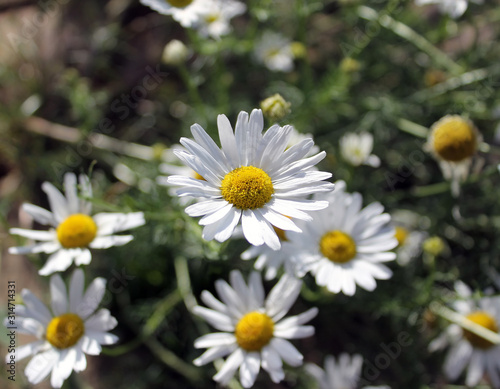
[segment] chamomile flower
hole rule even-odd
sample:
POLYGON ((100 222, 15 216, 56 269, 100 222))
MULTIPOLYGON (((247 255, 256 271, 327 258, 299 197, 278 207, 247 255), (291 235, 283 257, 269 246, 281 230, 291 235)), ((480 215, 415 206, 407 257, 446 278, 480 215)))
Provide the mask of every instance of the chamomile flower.
POLYGON ((292 247, 292 259, 295 263, 298 276, 310 271, 315 278, 318 285, 326 287, 330 292, 337 293, 341 292, 352 297, 356 290, 356 284, 369 291, 373 291, 376 287, 376 279, 389 279, 392 275, 391 270, 381 263, 396 259, 396 254, 388 251, 397 246, 394 229, 390 223, 391 219, 389 215, 384 213, 382 205, 378 203, 373 203, 361 210, 362 198, 359 193, 349 194, 345 192, 345 183, 341 181, 336 183, 336 189, 332 193, 314 195, 316 200, 325 200, 329 202, 329 207, 323 211, 314 213, 312 221, 307 223, 297 223, 302 230, 302 235, 291 231, 287 235, 288 240, 292 247))
MULTIPOLYGON (((16 348, 16 362, 33 355, 33 359, 26 365, 25 373, 29 382, 34 385, 40 383, 51 373, 51 385, 55 388, 60 388, 73 371, 80 372, 86 369, 87 363, 85 354, 94 355, 100 354, 102 345, 108 345, 116 343, 119 338, 107 332, 115 327, 117 322, 107 309, 97 309, 105 292, 106 281, 101 278, 95 278, 84 293, 84 272, 80 269, 76 269, 73 274, 70 283, 68 292, 65 284, 59 275, 51 276, 50 285, 52 301, 50 310, 35 296, 28 289, 23 289, 21 293, 24 305, 17 305, 15 322, 18 332, 35 336, 39 340, 16 348)), ((10 361, 7 354, 6 362, 10 361)))
MULTIPOLYGON (((323 369, 315 364, 309 363, 304 366, 306 370, 317 382, 319 386, 319 389, 355 389, 359 387, 358 383, 360 379, 363 360, 362 356, 358 354, 351 356, 345 353, 342 353, 337 360, 331 355, 326 356, 325 361, 324 369, 323 369)), ((363 389, 369 389, 373 388, 384 389, 391 389, 387 386, 363 386, 363 389)))
POLYGON ((86 198, 92 197, 92 190, 88 176, 80 175, 80 199, 77 192, 77 176, 72 173, 67 173, 64 178, 65 196, 49 182, 42 183, 42 190, 48 195, 51 211, 42 208, 31 204, 23 204, 22 209, 30 215, 39 223, 51 227, 48 231, 32 230, 17 228, 10 229, 10 233, 32 239, 39 242, 29 246, 17 247, 11 247, 8 251, 12 254, 44 253, 51 254, 39 273, 41 275, 49 275, 58 271, 63 271, 70 267, 73 262, 78 266, 91 263, 91 253, 89 248, 100 249, 124 245, 133 239, 133 235, 113 235, 116 233, 143 225, 145 223, 143 212, 125 213, 101 213, 90 216, 92 205, 86 198))
POLYGON ((420 6, 430 4, 437 4, 441 12, 447 14, 453 18, 457 18, 463 15, 467 9, 469 2, 478 4, 482 4, 484 0, 416 0, 415 3, 420 6))
POLYGON ((424 148, 431 153, 438 162, 445 178, 451 181, 452 188, 452 192, 456 197, 459 192, 459 185, 467 178, 472 160, 478 149, 478 146, 482 140, 480 133, 471 121, 458 115, 447 115, 432 125, 427 142, 424 148))
POLYGON ((257 61, 265 65, 269 70, 274 71, 291 72, 294 67, 293 59, 292 42, 282 35, 271 31, 266 31, 261 38, 256 44, 254 53, 257 61))
POLYGON ((398 210, 391 215, 392 220, 395 230, 395 237, 398 241, 398 245, 396 248, 397 261, 399 265, 403 266, 407 265, 410 261, 418 256, 422 253, 422 245, 428 234, 420 230, 419 225, 424 224, 420 219, 425 219, 411 211, 405 210, 398 210))
POLYGON ((142 4, 147 6, 161 14, 170 15, 185 28, 193 27, 199 23, 202 17, 208 10, 208 5, 206 0, 140 0, 142 4))
MULTIPOLYGON (((434 351, 449 345, 451 346, 444 362, 444 372, 451 381, 456 380, 467 367, 465 382, 467 386, 474 387, 479 384, 485 373, 494 388, 500 388, 500 345, 492 343, 488 340, 456 324, 450 324, 442 335, 429 344, 429 350, 434 351)), ((499 333, 500 319, 500 297, 485 297, 478 299, 473 299, 471 290, 463 282, 457 282, 455 286, 458 298, 452 306, 456 311, 470 321, 495 333, 499 333)))
POLYGON ((218 147, 200 125, 196 124, 190 127, 195 140, 182 138, 181 143, 188 151, 174 151, 181 161, 202 176, 204 180, 196 179, 190 176, 173 175, 167 178, 167 183, 182 187, 176 191, 179 196, 192 196, 202 199, 186 208, 187 214, 193 217, 203 216, 199 223, 203 226, 203 238, 207 240, 217 239, 220 243, 230 238, 236 225, 241 221, 243 234, 249 243, 256 246, 265 244, 277 251, 282 246, 273 226, 283 230, 301 232, 292 219, 311 220, 311 216, 305 212, 323 209, 329 204, 325 201, 318 201, 305 199, 309 194, 333 190, 333 184, 321 181, 331 177, 330 173, 311 170, 313 166, 325 157, 324 151, 304 159, 315 143, 309 138, 286 150, 292 128, 288 126, 282 127, 274 125, 263 134, 263 116, 261 110, 253 110, 251 114, 240 111, 234 133, 229 121, 225 115, 218 115, 218 127, 222 150, 218 147))
POLYGON ((231 285, 222 280, 217 280, 215 286, 221 302, 208 291, 203 291, 201 299, 209 308, 194 306, 193 312, 221 332, 204 335, 195 341, 195 348, 207 348, 208 350, 194 361, 195 365, 200 366, 229 355, 213 379, 225 386, 239 368, 239 380, 244 388, 252 387, 261 368, 268 372, 273 382, 277 383, 284 380, 283 361, 294 367, 302 365, 303 357, 299 352, 287 339, 295 339, 308 337, 314 335, 314 328, 305 324, 317 315, 317 308, 312 308, 305 312, 296 316, 284 318, 300 293, 302 281, 287 275, 283 276, 270 292, 266 300, 260 274, 252 271, 247 286, 240 272, 233 270, 230 274, 231 285))
POLYGON ((371 154, 373 147, 373 136, 369 133, 363 132, 359 134, 353 133, 349 133, 343 136, 340 140, 340 151, 342 156, 345 161, 354 166, 367 165, 374 167, 380 166, 380 159, 373 154, 371 154))
POLYGON ((231 19, 242 14, 246 11, 246 5, 240 1, 232 0, 204 0, 208 3, 205 11, 199 21, 197 28, 198 33, 204 37, 209 36, 213 38, 218 39, 222 36, 230 33, 232 29, 230 23, 231 19))

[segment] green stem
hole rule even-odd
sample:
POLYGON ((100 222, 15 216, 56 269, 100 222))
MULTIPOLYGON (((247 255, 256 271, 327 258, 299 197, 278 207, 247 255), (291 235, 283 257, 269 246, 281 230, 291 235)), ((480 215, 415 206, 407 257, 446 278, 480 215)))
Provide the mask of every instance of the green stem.
POLYGON ((411 192, 417 197, 425 197, 438 194, 444 193, 450 190, 450 183, 445 181, 443 182, 442 182, 426 186, 417 187, 411 192))
POLYGON ((440 316, 453 323, 457 324, 464 329, 473 333, 476 335, 481 337, 496 345, 500 343, 500 334, 492 331, 468 319, 464 316, 442 305, 437 302, 430 303, 430 309, 436 314, 440 316))
POLYGON ((191 312, 193 307, 197 305, 197 301, 192 292, 192 291, 189 273, 189 269, 187 263, 187 259, 183 257, 176 257, 174 261, 174 266, 179 290, 181 294, 187 309, 191 312))
POLYGON ((391 31, 397 35, 405 39, 427 54, 437 62, 447 69, 451 74, 459 74, 463 73, 463 68, 457 64, 443 52, 437 48, 430 42, 411 28, 401 22, 397 21, 386 13, 381 15, 373 9, 365 6, 360 6, 358 9, 358 15, 366 20, 375 21, 385 28, 391 31))
POLYGON ((428 136, 429 129, 416 123, 410 121, 406 119, 401 118, 397 120, 397 124, 398 128, 402 131, 421 138, 427 138, 428 136))

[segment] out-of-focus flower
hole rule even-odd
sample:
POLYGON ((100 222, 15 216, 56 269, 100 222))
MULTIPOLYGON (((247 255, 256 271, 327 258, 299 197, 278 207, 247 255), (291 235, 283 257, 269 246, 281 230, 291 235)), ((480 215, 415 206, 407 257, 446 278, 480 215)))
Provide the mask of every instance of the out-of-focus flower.
POLYGON ((305 45, 301 42, 295 41, 291 43, 291 50, 294 58, 296 59, 305 58, 307 54, 307 49, 305 45))
POLYGON ((415 0, 415 3, 420 6, 430 4, 434 4, 438 5, 441 12, 449 15, 453 18, 457 18, 463 15, 467 9, 469 2, 478 4, 482 4, 484 0, 415 0))
POLYGON ((230 33, 232 29, 230 23, 231 19, 242 14, 246 11, 246 5, 240 1, 232 0, 205 0, 207 4, 206 10, 200 19, 197 28, 199 34, 205 37, 209 36, 213 38, 218 39, 222 36, 230 33))
POLYGON ((361 68, 361 63, 357 60, 351 57, 346 57, 341 61, 340 66, 341 71, 345 73, 353 73, 358 72, 361 68))
POLYGON ((49 182, 42 183, 42 190, 48 195, 51 211, 49 211, 32 204, 23 204, 22 209, 30 215, 39 223, 53 227, 49 231, 31 230, 16 228, 10 229, 10 233, 32 239, 41 242, 29 246, 17 247, 10 247, 9 252, 13 254, 44 253, 51 254, 45 264, 39 272, 40 275, 49 275, 55 272, 67 270, 74 261, 77 266, 90 264, 91 254, 89 248, 98 249, 104 249, 114 246, 121 246, 133 240, 133 235, 114 235, 115 233, 142 226, 145 222, 143 212, 125 213, 100 213, 90 217, 92 203, 86 199, 93 197, 89 178, 84 175, 80 175, 80 199, 77 190, 77 176, 72 173, 67 173, 64 178, 65 196, 49 182))
MULTIPOLYGON (((87 363, 85 354, 94 355, 99 355, 101 351, 101 345, 108 345, 116 343, 119 338, 107 332, 115 327, 117 322, 107 309, 97 309, 104 295, 106 282, 103 278, 95 278, 84 294, 84 274, 81 269, 77 269, 73 272, 68 291, 61 277, 57 275, 51 276, 50 285, 52 301, 51 306, 52 312, 36 297, 28 289, 23 289, 21 293, 24 305, 17 305, 15 322, 18 332, 34 336, 40 340, 16 348, 16 362, 33 355, 25 370, 29 383, 36 385, 43 380, 51 373, 51 385, 55 388, 60 388, 73 371, 80 372, 86 369, 87 363)), ((6 358, 6 363, 11 362, 9 353, 6 358)), ((6 318, 4 325, 10 325, 6 318)))
POLYGON ((147 6, 161 14, 170 15, 184 27, 193 27, 199 23, 203 15, 207 13, 209 4, 206 0, 140 0, 142 4, 147 6))
POLYGON ((255 56, 257 60, 268 68, 273 71, 291 72, 294 67, 293 60, 293 55, 291 41, 287 38, 277 33, 269 31, 266 31, 261 38, 256 44, 255 49, 255 56))
POLYGON ((432 125, 427 142, 424 148, 431 153, 438 162, 445 178, 451 181, 452 188, 452 192, 456 197, 459 193, 460 185, 467 178, 472 160, 477 151, 482 139, 481 135, 477 129, 471 121, 458 115, 447 115, 432 125))
POLYGON ((362 198, 359 193, 349 194, 345 192, 345 183, 341 181, 336 183, 336 190, 326 195, 315 195, 313 199, 329 201, 328 208, 320 212, 313 213, 313 221, 305 223, 297 222, 303 232, 299 234, 294 232, 287 233, 288 240, 292 247, 292 259, 295 263, 297 275, 301 276, 309 271, 314 275, 318 285, 327 287, 330 292, 337 293, 341 292, 352 297, 356 290, 356 284, 369 291, 373 291, 376 287, 376 279, 389 279, 392 275, 391 270, 381 263, 394 260, 397 254, 388 251, 397 246, 394 229, 390 224, 391 216, 383 212, 383 207, 378 203, 373 203, 361 210, 362 198))
POLYGON ((273 122, 278 122, 290 113, 291 103, 286 101, 279 93, 277 93, 261 101, 260 106, 263 112, 264 116, 268 119, 273 122))
POLYGON ((215 239, 222 242, 230 238, 241 218, 242 233, 250 244, 257 246, 265 244, 277 251, 282 246, 273 226, 286 231, 301 231, 289 217, 296 219, 311 220, 311 216, 304 211, 320 210, 327 206, 327 202, 305 199, 309 194, 332 191, 334 185, 323 180, 332 177, 330 173, 312 170, 311 167, 324 158, 326 154, 322 152, 309 158, 303 158, 308 154, 314 143, 310 138, 286 150, 292 129, 290 126, 281 127, 275 124, 263 134, 263 116, 261 110, 253 110, 251 114, 240 112, 234 131, 226 115, 218 115, 218 127, 222 150, 218 147, 201 126, 197 124, 190 127, 195 140, 181 138, 181 143, 188 151, 173 151, 181 161, 202 176, 204 180, 179 175, 167 177, 167 183, 182 187, 176 191, 179 196, 191 196, 204 199, 186 208, 186 212, 193 217, 203 216, 199 223, 204 226, 203 235, 204 239, 209 240, 215 239))
MULTIPOLYGON (((443 333, 429 344, 429 350, 434 351, 451 345, 444 363, 445 374, 452 381, 456 380, 467 367, 467 371, 465 383, 469 387, 476 387, 486 373, 494 388, 500 388, 500 345, 491 343, 491 341, 469 330, 464 329, 457 324, 450 324, 443 333)), ((500 297, 486 297, 478 299, 473 299, 471 290, 463 282, 456 282, 455 287, 457 294, 457 299, 453 304, 454 309, 472 323, 498 334, 500 322, 500 297)))
POLYGON ((354 166, 367 165, 374 167, 380 166, 380 159, 375 155, 371 154, 373 147, 373 136, 369 133, 363 132, 359 134, 353 133, 348 133, 340 139, 340 151, 342 156, 345 161, 354 166))
POLYGON ((447 77, 446 73, 440 70, 435 69, 431 69, 427 71, 426 70, 424 77, 424 82, 427 87, 431 87, 443 82, 447 79, 447 77))
POLYGON ((189 50, 184 43, 176 39, 172 39, 164 48, 162 56, 162 60, 165 64, 170 65, 177 66, 185 63, 189 55, 189 50))
MULTIPOLYGON (((328 355, 326 356, 325 361, 324 370, 315 364, 309 363, 304 366, 306 370, 317 382, 319 386, 319 389, 354 389, 358 388, 358 382, 360 378, 363 361, 362 356, 358 354, 351 356, 343 352, 336 361, 335 357, 328 355)), ((364 386, 363 389, 390 389, 390 386, 364 386)))
POLYGON ((436 236, 433 236, 426 239, 425 239, 422 245, 424 252, 435 257, 439 256, 441 254, 445 251, 447 247, 446 244, 440 237, 436 236))
POLYGON ((428 234, 419 229, 419 221, 421 217, 413 212, 406 210, 399 210, 391 214, 393 224, 395 228, 395 236, 398 242, 398 246, 396 248, 397 261, 399 265, 404 266, 408 264, 413 259, 420 255, 422 251, 422 245, 428 234))
POLYGON ((213 379, 221 384, 226 385, 238 369, 240 382, 244 388, 252 388, 261 367, 268 372, 273 382, 278 383, 284 379, 282 360, 294 368, 303 364, 303 356, 287 339, 295 339, 308 337, 314 335, 314 327, 305 324, 317 315, 317 308, 312 308, 301 314, 283 319, 299 295, 302 281, 287 275, 283 276, 270 292, 266 300, 260 274, 256 272, 251 273, 248 284, 244 280, 240 272, 233 270, 230 274, 231 286, 223 280, 217 280, 215 286, 221 302, 208 291, 202 291, 201 299, 210 309, 199 306, 193 307, 193 312, 221 332, 208 334, 197 339, 194 344, 195 348, 207 348, 208 350, 194 361, 194 365, 201 366, 227 355, 228 357, 213 379))

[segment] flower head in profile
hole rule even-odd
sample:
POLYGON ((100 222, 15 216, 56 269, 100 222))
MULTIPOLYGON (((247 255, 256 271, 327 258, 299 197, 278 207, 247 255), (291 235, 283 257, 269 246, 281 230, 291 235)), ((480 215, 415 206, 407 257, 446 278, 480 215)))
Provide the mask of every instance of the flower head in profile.
POLYGON ((422 246, 424 241, 427 237, 427 233, 420 230, 420 221, 422 217, 415 213, 407 210, 399 210, 391 214, 392 221, 395 229, 395 236, 398 242, 398 246, 396 248, 397 261, 399 265, 404 266, 408 264, 413 259, 419 256, 422 252, 422 246))
POLYGON ((467 178, 472 160, 477 151, 482 139, 481 135, 477 129, 471 121, 458 115, 447 115, 432 125, 426 145, 425 149, 431 153, 438 162, 445 178, 451 181, 453 195, 458 195, 459 191, 459 185, 467 178))
POLYGON ((261 368, 268 372, 273 382, 278 383, 284 379, 283 362, 295 367, 302 365, 303 357, 299 352, 287 339, 295 339, 308 337, 314 335, 314 327, 305 324, 315 317, 318 311, 316 307, 296 316, 284 318, 300 293, 302 282, 296 278, 284 275, 265 298, 260 274, 256 272, 251 273, 248 284, 244 280, 240 272, 233 270, 230 274, 231 285, 222 280, 217 280, 215 286, 221 302, 208 291, 203 291, 201 299, 209 308, 194 306, 193 313, 201 317, 220 332, 204 335, 195 341, 195 348, 207 348, 208 350, 194 361, 195 365, 200 366, 229 355, 220 369, 213 378, 225 386, 239 368, 239 379, 244 388, 252 387, 261 368))
POLYGON ((205 37, 208 36, 219 40, 221 36, 229 34, 232 30, 230 22, 232 18, 243 14, 246 10, 246 5, 240 1, 232 0, 204 0, 207 4, 206 9, 202 14, 202 15, 197 26, 197 30, 200 35, 205 37))
POLYGON ((380 166, 380 159, 373 154, 371 154, 373 147, 373 136, 369 133, 363 132, 359 134, 353 133, 349 133, 343 136, 340 140, 340 151, 342 156, 345 161, 354 166, 367 165, 374 167, 380 166))
MULTIPOLYGON (((68 291, 61 277, 57 275, 51 276, 50 285, 52 301, 50 310, 35 296, 27 288, 21 291, 24 305, 17 305, 15 322, 18 332, 35 336, 38 340, 16 348, 16 363, 30 356, 34 356, 26 366, 25 373, 29 382, 34 385, 39 383, 51 373, 51 385, 55 388, 60 388, 73 371, 80 372, 86 369, 87 363, 85 354, 94 355, 100 354, 102 345, 108 345, 116 343, 117 337, 107 332, 115 327, 117 322, 107 309, 97 309, 105 292, 105 280, 97 277, 88 287, 84 294, 84 272, 80 269, 76 269, 72 276, 68 291)), ((5 360, 9 363, 9 354, 5 360)))
POLYGON ((434 4, 438 5, 441 12, 447 14, 453 18, 457 18, 463 15, 467 9, 469 2, 478 4, 482 4, 484 0, 416 0, 415 4, 420 6, 430 4, 434 4))
MULTIPOLYGON (((319 386, 319 389, 356 389, 360 386, 359 384, 363 360, 362 356, 358 354, 351 356, 343 352, 337 359, 331 355, 327 355, 325 359, 325 364, 323 369, 315 364, 309 363, 305 365, 306 371, 313 377, 314 377, 319 386)), ((362 389, 391 389, 387 386, 363 386, 362 389)))
POLYGON ((369 291, 373 291, 376 287, 376 279, 389 279, 392 275, 392 271, 382 263, 396 259, 396 254, 388 251, 396 247, 395 231, 390 223, 391 219, 389 214, 383 213, 383 206, 378 203, 373 203, 361 210, 362 198, 359 193, 349 194, 345 192, 345 183, 341 181, 336 183, 336 189, 332 193, 315 195, 315 199, 321 199, 329 202, 328 208, 323 211, 313 214, 313 221, 306 223, 297 223, 302 230, 302 235, 291 231, 287 234, 288 242, 292 247, 292 259, 296 268, 297 275, 301 276, 310 271, 315 278, 318 285, 326 287, 330 292, 337 293, 341 292, 350 296, 354 295, 357 285, 369 291))
MULTIPOLYGON (((444 363, 444 372, 452 382, 457 379, 467 367, 465 382, 468 387, 477 387, 485 373, 494 388, 500 388, 500 344, 496 344, 474 332, 451 323, 441 335, 429 344, 429 350, 434 351, 445 347, 449 345, 450 347, 444 363)), ((487 329, 494 333, 499 334, 500 324, 500 297, 485 297, 478 299, 472 298, 472 292, 468 286, 459 281, 455 285, 455 290, 457 294, 457 299, 453 304, 453 309, 474 325, 487 329)))
POLYGON ((147 6, 161 14, 170 15, 185 28, 193 27, 199 23, 202 17, 208 10, 208 5, 206 0, 140 0, 142 4, 147 6))
POLYGON ((90 264, 91 254, 89 248, 100 249, 123 245, 133 240, 133 235, 113 235, 116 233, 143 225, 145 221, 143 212, 127 213, 99 213, 90 217, 92 206, 87 199, 93 197, 89 179, 84 175, 80 175, 80 197, 78 196, 76 175, 72 173, 67 173, 64 178, 65 196, 55 186, 48 182, 42 183, 42 190, 48 195, 51 211, 42 208, 31 204, 23 204, 22 209, 30 215, 36 222, 52 227, 47 231, 16 228, 10 229, 10 233, 32 239, 39 242, 29 246, 17 247, 10 247, 9 252, 13 254, 23 254, 44 252, 50 255, 44 266, 39 270, 39 275, 49 275, 58 271, 63 271, 70 267, 73 261, 77 266, 90 264))
POLYGON ((311 139, 306 139, 287 149, 292 130, 291 126, 273 125, 263 134, 263 116, 261 110, 253 110, 251 114, 240 112, 236 124, 234 133, 229 121, 225 115, 218 115, 218 128, 222 149, 218 147, 201 126, 196 124, 190 128, 195 140, 184 138, 180 141, 187 151, 174 151, 180 160, 203 178, 202 180, 187 176, 174 175, 167 178, 167 184, 180 186, 176 193, 180 196, 193 196, 202 200, 186 208, 187 214, 193 217, 203 216, 199 222, 203 227, 203 238, 207 240, 215 239, 222 242, 230 238, 236 225, 241 221, 243 234, 250 244, 257 246, 265 244, 276 251, 282 246, 273 226, 286 231, 301 231, 291 219, 311 220, 311 216, 305 212, 323 209, 329 204, 325 201, 320 201, 305 199, 309 194, 332 191, 334 185, 323 180, 331 177, 330 173, 310 169, 325 157, 324 151, 306 158, 314 143, 311 139))
POLYGON ((292 47, 292 42, 282 35, 271 31, 266 31, 261 38, 256 44, 254 52, 257 61, 265 65, 269 70, 274 71, 289 72, 293 70, 294 66, 293 61, 294 59, 292 47))

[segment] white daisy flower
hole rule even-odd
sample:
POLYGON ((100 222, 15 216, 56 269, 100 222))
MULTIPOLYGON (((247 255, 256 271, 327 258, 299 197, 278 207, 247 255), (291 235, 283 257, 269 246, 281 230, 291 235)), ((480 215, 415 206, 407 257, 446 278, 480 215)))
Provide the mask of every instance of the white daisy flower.
POLYGON ((267 30, 256 44, 254 52, 257 61, 263 64, 272 71, 276 71, 289 72, 293 70, 294 66, 293 59, 292 42, 282 35, 267 30))
POLYGON ((373 154, 371 154, 373 147, 373 137, 371 133, 363 132, 359 134, 353 133, 346 133, 340 140, 340 151, 342 156, 345 161, 354 166, 367 165, 374 167, 380 167, 380 159, 373 154))
POLYGON ((467 9, 469 1, 472 3, 483 4, 483 0, 415 0, 416 5, 420 6, 430 4, 437 4, 441 12, 449 15, 453 18, 457 18, 463 15, 467 9))
POLYGON ((90 217, 92 205, 86 198, 92 197, 92 191, 89 179, 84 175, 80 175, 80 198, 77 192, 77 179, 75 174, 67 173, 64 178, 65 196, 49 182, 42 183, 42 190, 48 195, 51 211, 42 208, 31 204, 23 204, 22 209, 30 215, 40 224, 52 226, 49 231, 32 230, 17 228, 10 229, 10 233, 32 239, 40 242, 29 246, 17 247, 11 247, 8 251, 12 254, 44 253, 51 254, 45 264, 39 272, 40 275, 49 275, 58 271, 63 271, 70 267, 73 261, 77 266, 90 264, 91 260, 91 253, 89 248, 100 249, 124 245, 133 239, 133 235, 114 235, 112 234, 140 226, 145 223, 143 212, 127 213, 100 213, 90 217))
POLYGON ((183 176, 169 176, 166 183, 183 187, 176 192, 180 196, 191 196, 204 199, 186 208, 187 214, 193 217, 203 216, 199 223, 204 226, 203 238, 207 240, 217 239, 220 243, 230 238, 236 225, 241 221, 243 234, 249 243, 256 246, 265 244, 277 251, 282 246, 273 226, 283 230, 301 232, 291 218, 311 221, 311 217, 305 212, 323 209, 329 204, 325 201, 303 199, 311 193, 326 192, 333 190, 333 184, 321 181, 331 177, 331 173, 315 171, 310 168, 323 159, 326 154, 322 152, 308 158, 304 158, 315 143, 309 138, 286 150, 292 128, 288 126, 282 127, 274 125, 263 134, 263 116, 261 110, 253 110, 251 114, 240 111, 234 133, 229 121, 225 115, 218 115, 218 128, 222 149, 219 148, 200 125, 196 124, 190 128, 195 140, 182 138, 181 143, 188 151, 174 151, 177 156, 188 166, 202 176, 204 180, 183 176))
POLYGON ((206 12, 202 16, 197 27, 197 30, 199 34, 205 37, 209 36, 216 39, 220 39, 221 36, 229 34, 232 29, 230 23, 231 19, 242 14, 246 11, 246 5, 240 1, 232 0, 204 0, 208 3, 206 12))
MULTIPOLYGON (((492 343, 488 340, 468 330, 464 329, 457 324, 450 324, 443 334, 429 344, 429 351, 435 351, 448 345, 452 345, 444 362, 444 370, 447 377, 452 381, 456 380, 467 367, 465 382, 468 387, 475 387, 486 374, 494 388, 500 388, 500 345, 492 343)), ((453 308, 460 314, 470 321, 495 333, 499 333, 500 317, 500 297, 486 297, 478 299, 473 299, 471 290, 462 282, 457 282, 454 286, 459 298, 453 304, 453 308)))
POLYGON ((419 225, 422 218, 419 215, 407 210, 399 210, 390 215, 395 229, 395 237, 398 241, 398 245, 396 248, 397 261, 400 266, 405 266, 413 259, 419 256, 422 252, 422 245, 428 234, 419 230, 419 225))
POLYGON ((182 26, 187 28, 196 26, 200 22, 202 15, 206 13, 208 9, 208 5, 206 0, 139 0, 142 4, 147 6, 161 14, 167 15, 171 15, 173 19, 180 23, 182 26))
POLYGON ((466 180, 474 156, 478 150, 478 146, 482 140, 482 136, 471 121, 458 115, 447 115, 432 125, 430 131, 429 136, 424 148, 431 153, 438 162, 445 178, 451 181, 452 189, 452 193, 458 197, 460 183, 466 180))
MULTIPOLYGON (((309 363, 304 366, 306 370, 317 382, 319 386, 319 389, 354 389, 358 388, 363 360, 362 356, 358 354, 351 356, 343 352, 339 357, 337 363, 336 358, 330 355, 326 356, 325 361, 324 370, 315 364, 309 363)), ((363 386, 363 389, 390 389, 390 386, 363 386)))
POLYGON ((361 210, 362 196, 358 193, 349 194, 345 192, 345 183, 341 181, 336 183, 335 191, 326 195, 317 195, 313 198, 329 201, 329 207, 323 211, 314 213, 312 221, 307 223, 297 223, 302 230, 302 235, 291 231, 287 234, 288 240, 292 247, 292 259, 295 263, 298 277, 309 271, 315 276, 316 283, 334 293, 342 292, 347 295, 352 296, 356 290, 356 284, 369 291, 373 291, 376 287, 376 279, 389 279, 392 275, 392 271, 381 263, 396 259, 396 254, 388 251, 397 246, 394 229, 390 223, 390 215, 383 213, 383 206, 378 203, 373 203, 361 210))
POLYGON ((231 285, 222 280, 216 281, 215 287, 222 302, 217 299, 208 291, 202 291, 201 299, 210 309, 199 306, 194 307, 193 313, 203 318, 211 325, 222 332, 207 334, 197 339, 194 344, 195 348, 209 348, 206 352, 194 361, 194 365, 201 366, 229 354, 224 364, 212 379, 226 386, 238 368, 240 381, 243 387, 250 388, 254 383, 261 367, 268 372, 273 382, 278 383, 284 379, 282 361, 294 367, 302 365, 303 357, 299 352, 287 339, 295 339, 308 337, 314 335, 314 327, 304 325, 318 314, 317 308, 312 308, 301 314, 283 319, 300 293, 302 281, 287 275, 283 276, 270 292, 266 300, 264 297, 264 290, 259 272, 252 272, 247 285, 239 271, 231 271, 230 276, 231 285))
MULTIPOLYGON (((33 355, 31 361, 26 365, 25 373, 29 382, 34 385, 39 383, 51 373, 51 385, 55 388, 60 388, 73 370, 79 372, 85 370, 87 365, 85 354, 94 355, 99 355, 101 351, 101 345, 108 345, 116 343, 119 338, 107 332, 115 327, 117 322, 107 309, 96 310, 105 292, 106 281, 102 278, 95 278, 84 294, 84 272, 80 269, 76 269, 72 276, 68 292, 61 277, 57 275, 51 276, 50 285, 52 301, 50 310, 36 297, 28 289, 23 289, 21 293, 24 305, 17 305, 15 324, 19 333, 33 335, 40 340, 16 348, 16 362, 33 355)), ((9 364, 9 354, 5 360, 9 364)))

